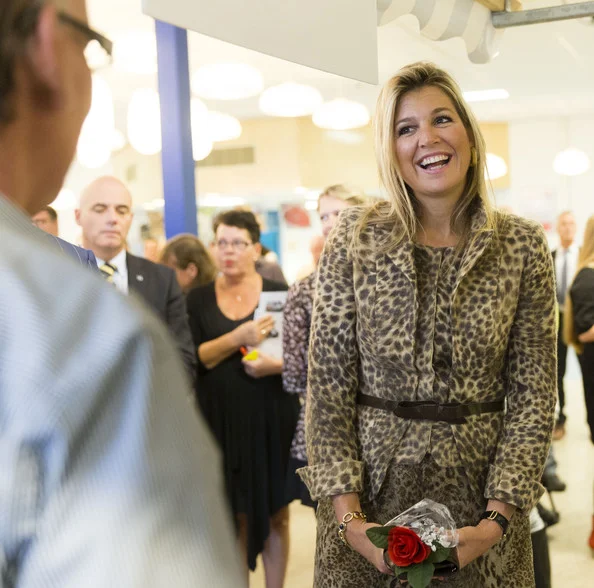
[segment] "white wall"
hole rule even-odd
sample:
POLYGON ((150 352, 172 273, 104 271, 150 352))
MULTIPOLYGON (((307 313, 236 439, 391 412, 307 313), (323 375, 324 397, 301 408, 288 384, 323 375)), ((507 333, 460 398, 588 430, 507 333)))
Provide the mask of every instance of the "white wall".
MULTIPOLYGON (((561 150, 568 147, 576 147, 586 152, 594 167, 594 115, 586 116, 548 119, 533 119, 511 122, 509 127, 511 187, 509 191, 510 204, 520 212, 532 208, 533 200, 546 193, 551 193, 555 216, 563 210, 569 209, 574 212, 578 223, 578 233, 580 242, 587 218, 594 214, 594 168, 580 176, 568 177, 557 175, 553 169, 553 161, 556 154, 561 150)), ((551 244, 555 245, 555 238, 552 234, 551 244)))

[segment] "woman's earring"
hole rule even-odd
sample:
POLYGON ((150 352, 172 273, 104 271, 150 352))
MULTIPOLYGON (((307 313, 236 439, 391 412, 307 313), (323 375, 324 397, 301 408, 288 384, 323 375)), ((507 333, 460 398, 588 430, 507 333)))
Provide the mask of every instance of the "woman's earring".
POLYGON ((478 155, 477 151, 475 147, 471 147, 471 166, 476 166, 478 162, 478 155))

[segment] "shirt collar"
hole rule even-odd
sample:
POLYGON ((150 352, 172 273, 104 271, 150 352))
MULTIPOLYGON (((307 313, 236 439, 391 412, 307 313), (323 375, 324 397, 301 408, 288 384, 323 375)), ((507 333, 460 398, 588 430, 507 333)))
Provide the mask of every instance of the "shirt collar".
MULTIPOLYGON (((116 256, 109 261, 110 265, 114 266, 119 273, 122 273, 122 271, 126 266, 126 255, 127 253, 125 249, 122 249, 116 256)), ((106 263, 106 261, 97 257, 97 262, 99 268, 106 263)))

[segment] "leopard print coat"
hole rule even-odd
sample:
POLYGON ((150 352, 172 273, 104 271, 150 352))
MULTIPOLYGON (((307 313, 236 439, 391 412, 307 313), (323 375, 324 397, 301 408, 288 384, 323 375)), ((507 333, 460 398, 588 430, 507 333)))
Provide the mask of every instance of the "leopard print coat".
MULTIPOLYGON (((472 219, 471 234, 461 259, 451 307, 452 361, 449 402, 467 403, 507 398, 507 412, 468 417, 465 424, 450 425, 464 470, 478 495, 512 504, 527 515, 543 492, 540 480, 551 438, 556 397, 556 369, 555 290, 553 266, 544 233, 538 224, 512 215, 498 214, 498 231, 484 230, 485 216, 480 208, 472 219)), ((387 238, 390 228, 380 225, 366 226, 353 253, 346 250, 363 209, 354 207, 344 212, 329 238, 319 266, 309 359, 309 384, 306 427, 309 466, 299 471, 314 500, 351 492, 360 493, 363 502, 374 501, 380 492, 389 466, 410 422, 389 412, 356 405, 356 392, 392 400, 415 400, 421 374, 414 354, 418 307, 413 243, 404 242, 387 254, 377 252, 377 245, 387 238)))

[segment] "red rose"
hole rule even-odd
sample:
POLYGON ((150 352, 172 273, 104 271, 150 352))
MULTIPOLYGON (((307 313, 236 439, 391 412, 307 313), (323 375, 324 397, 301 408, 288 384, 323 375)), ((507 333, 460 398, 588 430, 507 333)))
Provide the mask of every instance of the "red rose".
POLYGON ((389 531, 388 540, 388 553, 390 558, 395 565, 399 567, 405 567, 423 562, 430 554, 431 548, 421 541, 418 535, 410 529, 403 527, 394 527, 389 531))

